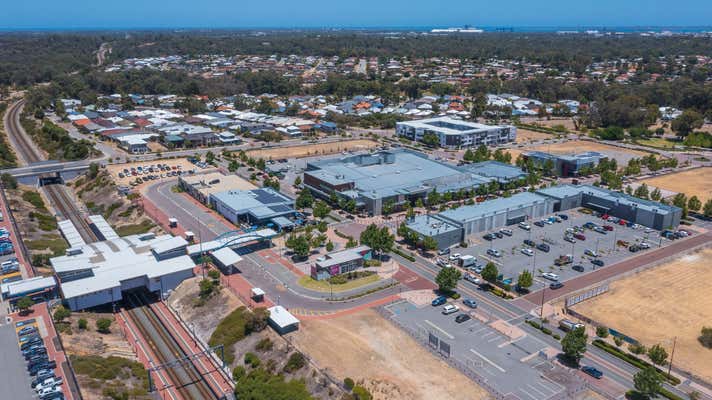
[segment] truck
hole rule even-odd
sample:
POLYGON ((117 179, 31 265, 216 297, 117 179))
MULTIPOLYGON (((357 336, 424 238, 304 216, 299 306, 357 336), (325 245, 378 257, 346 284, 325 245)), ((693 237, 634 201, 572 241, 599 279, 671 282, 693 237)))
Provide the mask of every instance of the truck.
POLYGON ((566 254, 568 255, 560 255, 554 262, 556 266, 561 266, 569 264, 573 262, 573 257, 574 256, 566 254))
POLYGON ((584 327, 584 325, 580 323, 578 323, 565 319, 560 321, 559 322, 559 327, 564 331, 568 332, 579 328, 584 327))
POLYGON ((170 228, 174 228, 177 227, 178 223, 178 220, 175 218, 169 218, 168 220, 169 226, 170 228))
POLYGON ((465 255, 461 257, 460 258, 460 265, 462 268, 466 268, 477 265, 477 261, 475 257, 471 255, 465 255))
POLYGON ((193 232, 191 231, 186 231, 185 234, 185 238, 187 242, 192 243, 194 242, 195 236, 193 232))

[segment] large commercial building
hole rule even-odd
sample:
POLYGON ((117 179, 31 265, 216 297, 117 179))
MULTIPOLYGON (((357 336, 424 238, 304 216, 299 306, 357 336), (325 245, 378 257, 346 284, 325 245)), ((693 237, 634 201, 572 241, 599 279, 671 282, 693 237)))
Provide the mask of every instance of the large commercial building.
POLYGON ((500 198, 469 206, 465 206, 432 215, 420 215, 406 222, 407 227, 422 237, 431 237, 436 240, 440 249, 453 246, 465 240, 468 236, 478 233, 516 224, 523 221, 541 218, 549 214, 575 208, 584 207, 658 230, 676 228, 679 224, 682 213, 680 208, 637 198, 624 194, 589 185, 562 185, 541 189, 535 193, 523 192, 507 198, 500 198))
POLYGON ((347 200, 353 199, 359 207, 374 215, 381 215, 384 204, 390 203, 396 206, 425 197, 434 190, 439 193, 454 192, 462 189, 469 190, 488 183, 493 179, 474 174, 450 165, 432 160, 423 154, 406 150, 392 150, 308 162, 304 177, 304 185, 318 196, 328 199, 332 192, 347 200))
POLYGON ((573 177, 578 176, 582 168, 586 167, 593 168, 597 166, 600 161, 606 155, 592 151, 570 155, 560 155, 536 151, 523 153, 522 155, 525 160, 530 160, 536 165, 542 167, 550 160, 553 164, 554 172, 561 177, 573 177))
POLYGON ((539 190, 538 193, 554 200, 554 211, 565 210, 578 207, 584 207, 630 221, 641 225, 659 230, 675 228, 679 225, 683 210, 678 207, 663 204, 658 202, 641 199, 618 192, 607 190, 599 187, 587 185, 562 185, 539 190))
POLYGON ((281 229, 291 228, 294 224, 290 218, 295 217, 294 200, 270 188, 261 188, 252 190, 232 190, 210 194, 210 203, 215 209, 219 213, 234 224, 246 224, 258 226, 263 226, 274 224, 281 229))
POLYGON ((217 193, 233 190, 250 190, 258 188, 248 181, 236 175, 225 175, 219 172, 214 172, 206 174, 183 175, 179 177, 179 186, 196 199, 205 204, 209 204, 210 195, 217 193))
POLYGON ((398 136, 421 142, 426 134, 433 134, 439 139, 440 147, 451 148, 460 148, 477 147, 481 145, 494 146, 512 142, 516 139, 516 127, 501 125, 487 125, 455 119, 448 117, 432 118, 412 121, 396 122, 396 132, 398 136))
POLYGON ((176 287, 184 280, 193 276, 194 262, 186 253, 187 242, 183 238, 166 235, 157 236, 150 233, 123 237, 116 236, 112 239, 70 248, 66 255, 52 258, 50 262, 60 283, 60 292, 71 310, 81 310, 122 300, 124 291, 140 288, 144 288, 151 292, 166 293, 176 287))

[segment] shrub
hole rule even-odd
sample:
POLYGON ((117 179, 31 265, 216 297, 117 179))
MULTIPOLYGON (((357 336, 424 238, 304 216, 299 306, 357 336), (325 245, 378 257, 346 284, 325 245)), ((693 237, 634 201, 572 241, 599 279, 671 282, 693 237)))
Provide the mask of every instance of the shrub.
POLYGON ((704 327, 701 329, 701 333, 697 340, 706 348, 712 349, 712 327, 704 327))
POLYGON ((55 322, 61 322, 63 321, 67 318, 71 316, 71 311, 60 304, 55 310, 53 316, 55 322))
POLYGON ((623 343, 623 339, 622 339, 619 337, 614 337, 614 342, 619 348, 623 343))
POLYGON ((263 352, 271 350, 273 347, 273 342, 268 338, 264 338, 259 341, 256 346, 256 349, 263 352))
POLYGON ((302 368, 306 365, 306 360, 303 354, 299 352, 293 352, 290 356, 286 364, 282 370, 287 373, 291 373, 296 371, 302 368))
POLYGON ((236 366, 233 370, 232 375, 235 382, 239 381, 240 379, 246 375, 246 371, 244 367, 242 366, 236 366))
POLYGON ((88 327, 88 323, 86 319, 82 318, 81 317, 78 321, 78 328, 81 330, 86 330, 88 327))
POLYGON ((112 321, 109 319, 105 318, 101 318, 96 321, 96 323, 97 331, 101 333, 110 333, 110 328, 112 321))
POLYGON ((343 382, 344 386, 347 391, 351 391, 353 388, 355 384, 353 380, 349 377, 345 377, 343 382))
POLYGON ((361 386, 355 386, 352 391, 353 397, 357 400, 371 400, 372 396, 369 391, 365 388, 361 386))
POLYGON ((607 327, 603 326, 598 326, 596 329, 596 334, 598 337, 605 338, 609 336, 609 332, 607 327))
POLYGON ((639 355, 644 354, 648 351, 647 350, 645 346, 639 343, 633 343, 628 346, 629 350, 634 354, 639 355))
POLYGON ((249 365, 253 368, 258 368, 261 363, 261 362, 258 356, 251 352, 249 352, 245 354, 244 359, 244 363, 245 365, 249 365))

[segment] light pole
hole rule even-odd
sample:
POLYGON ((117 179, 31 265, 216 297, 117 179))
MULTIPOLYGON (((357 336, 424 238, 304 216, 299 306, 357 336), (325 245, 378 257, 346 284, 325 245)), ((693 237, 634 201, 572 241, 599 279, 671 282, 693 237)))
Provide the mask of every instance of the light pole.
POLYGON ((673 345, 671 353, 671 356, 668 369, 668 374, 667 372, 668 377, 670 377, 671 371, 672 366, 675 352, 676 342, 677 337, 675 336, 673 341, 673 345))

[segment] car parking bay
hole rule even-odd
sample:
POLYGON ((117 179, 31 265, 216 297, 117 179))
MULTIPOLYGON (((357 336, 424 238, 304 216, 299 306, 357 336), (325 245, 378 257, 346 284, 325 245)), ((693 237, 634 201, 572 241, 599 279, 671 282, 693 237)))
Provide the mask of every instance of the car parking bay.
POLYGON ((596 216, 575 210, 558 213, 563 214, 569 218, 558 222, 545 223, 541 226, 533 225, 537 220, 527 221, 532 228, 526 231, 515 225, 508 227, 512 232, 511 236, 505 235, 488 240, 484 239, 485 235, 499 231, 499 229, 476 234, 470 240, 471 245, 466 248, 454 248, 451 252, 474 255, 482 265, 490 261, 495 263, 503 279, 510 279, 515 283, 519 274, 526 269, 532 271, 534 276, 534 284, 531 290, 536 290, 549 285, 552 281, 541 276, 547 272, 555 274, 562 282, 602 267, 592 264, 593 259, 598 259, 604 263, 603 267, 617 263, 634 255, 622 243, 630 245, 645 242, 652 248, 667 244, 669 240, 660 238, 658 230, 647 230, 643 227, 634 228, 606 221, 596 216), (602 228, 608 224, 610 230, 602 229, 600 233, 583 227, 581 233, 585 239, 574 239, 574 243, 563 240, 566 230, 581 227, 589 221, 602 228), (573 263, 556 266, 555 261, 559 256, 573 255, 573 263), (501 257, 493 257, 486 252, 490 249, 499 250, 501 257), (536 247, 542 244, 548 245, 548 252, 536 247), (534 247, 524 245, 525 239, 534 242, 534 247), (521 248, 531 248, 531 254, 524 254, 521 248), (583 271, 575 271, 572 266, 580 266, 583 271), (585 254, 588 249, 599 257, 585 254))
POLYGON ((30 376, 25 372, 26 364, 20 352, 17 342, 16 330, 12 323, 0 325, 0 362, 3 367, 3 372, 0 376, 0 385, 3 389, 3 398, 22 400, 30 400, 37 397, 30 388, 30 376))

